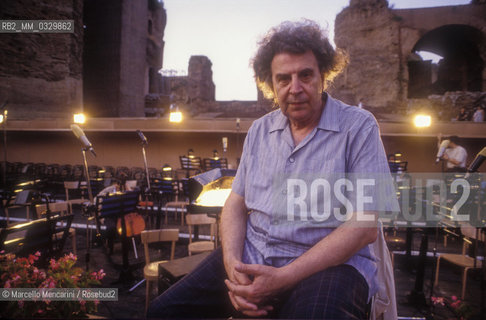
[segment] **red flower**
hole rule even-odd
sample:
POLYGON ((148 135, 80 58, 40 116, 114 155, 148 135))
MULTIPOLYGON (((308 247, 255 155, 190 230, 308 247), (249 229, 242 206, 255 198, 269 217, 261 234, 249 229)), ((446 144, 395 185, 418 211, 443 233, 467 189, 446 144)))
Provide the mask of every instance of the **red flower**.
POLYGON ((444 300, 444 298, 442 297, 431 297, 431 299, 434 304, 435 306, 435 304, 439 304, 443 306, 445 305, 444 300))
POLYGON ((455 309, 456 309, 461 305, 461 301, 459 300, 457 300, 455 301, 450 304, 452 308, 453 307, 455 309))

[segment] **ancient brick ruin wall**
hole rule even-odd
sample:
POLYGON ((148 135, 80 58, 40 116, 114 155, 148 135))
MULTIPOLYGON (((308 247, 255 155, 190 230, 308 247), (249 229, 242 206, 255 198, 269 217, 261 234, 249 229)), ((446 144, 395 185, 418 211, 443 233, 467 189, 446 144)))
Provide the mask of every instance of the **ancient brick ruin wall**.
POLYGON ((49 117, 62 117, 70 115, 82 105, 82 61, 83 39, 82 18, 83 0, 54 0, 41 2, 32 0, 1 0, 0 5, 0 19, 9 20, 38 20, 55 19, 74 20, 75 29, 74 33, 56 34, 9 34, 5 33, 0 35, 2 46, 0 54, 0 104, 8 99, 9 119, 23 119, 49 117))
MULTIPOLYGON (((408 61, 413 58, 412 50, 419 40, 428 32, 445 25, 465 25, 470 26, 482 32, 486 40, 486 7, 483 1, 476 1, 475 4, 459 6, 416 9, 401 9, 397 10, 389 8, 387 0, 351 0, 350 5, 337 15, 335 22, 335 42, 337 46, 346 50, 349 56, 350 62, 344 73, 337 77, 333 85, 329 90, 333 95, 350 104, 356 104, 362 99, 364 104, 373 107, 377 113, 394 113, 405 114, 410 104, 407 100, 408 86, 408 61)), ((486 41, 477 44, 482 61, 486 61, 486 41)), ((483 92, 486 88, 486 67, 483 71, 483 92)), ((446 117, 455 112, 454 108, 443 105, 448 109, 446 117)))
POLYGON ((161 3, 156 0, 138 1, 120 0, 85 0, 85 18, 87 26, 86 35, 86 40, 84 80, 85 81, 84 96, 86 110, 91 116, 100 117, 143 117, 145 113, 145 96, 152 90, 157 90, 157 71, 162 65, 163 41, 162 39, 166 21, 165 11, 161 3))
POLYGON ((391 101, 398 101, 401 96, 401 81, 399 35, 398 25, 388 7, 387 1, 352 1, 350 6, 337 15, 335 22, 335 40, 336 46, 346 51, 349 58, 349 64, 342 74, 337 77, 329 90, 334 95, 347 103, 357 105, 361 98, 364 104, 370 104, 377 107, 387 107, 391 101))
POLYGON ((188 72, 188 93, 192 103, 203 102, 210 102, 215 101, 215 86, 212 77, 212 63, 207 56, 191 56, 189 61, 188 72))
POLYGON ((8 109, 10 119, 53 118, 71 118, 73 113, 83 110, 91 116, 104 117, 123 117, 144 116, 144 98, 151 88, 157 91, 155 78, 158 70, 162 67, 163 37, 166 21, 166 16, 163 3, 157 0, 136 1, 124 0, 51 0, 47 1, 21 0, 1 0, 0 5, 0 19, 11 20, 45 20, 49 19, 74 20, 74 33, 58 34, 0 34, 2 46, 0 54, 0 104, 9 99, 8 109))

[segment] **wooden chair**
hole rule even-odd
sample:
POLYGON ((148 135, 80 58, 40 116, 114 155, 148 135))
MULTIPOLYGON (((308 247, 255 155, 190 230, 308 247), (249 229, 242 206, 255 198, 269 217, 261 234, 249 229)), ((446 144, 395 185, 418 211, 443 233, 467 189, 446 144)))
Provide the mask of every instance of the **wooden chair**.
POLYGON ((149 251, 149 243, 166 242, 171 242, 170 258, 169 260, 173 260, 175 252, 175 244, 179 238, 179 229, 159 229, 157 230, 146 230, 141 233, 141 242, 143 243, 144 247, 145 260, 146 264, 144 268, 144 277, 146 281, 146 297, 145 312, 147 312, 150 300, 150 296, 151 288, 152 283, 157 283, 158 277, 159 264, 166 263, 167 260, 157 261, 151 262, 149 251))
MULTIPOLYGON (((440 262, 444 260, 458 266, 463 269, 462 280, 462 284, 461 299, 465 298, 467 278, 468 271, 472 269, 480 269, 483 262, 472 257, 466 255, 466 250, 468 243, 472 243, 468 238, 476 239, 475 229, 474 227, 462 225, 460 229, 463 236, 464 236, 463 241, 464 240, 461 254, 454 254, 450 253, 442 254, 438 257, 437 262, 435 276, 434 286, 437 286, 439 281, 439 272, 440 262)), ((485 241, 484 237, 480 233, 479 241, 485 241)))
POLYGON ((177 220, 177 213, 180 213, 181 221, 181 227, 184 223, 184 213, 186 212, 186 208, 189 203, 182 194, 182 190, 180 186, 181 182, 172 180, 160 180, 156 187, 161 191, 165 194, 167 201, 164 206, 165 224, 168 224, 168 213, 170 207, 174 212, 174 216, 177 220), (172 198, 173 200, 168 201, 172 198))
POLYGON ((72 213, 72 205, 75 204, 81 204, 87 201, 83 196, 81 192, 81 198, 74 198, 69 195, 76 191, 78 192, 81 191, 79 181, 64 181, 65 195, 66 201, 69 205, 69 212, 72 213))
POLYGON ((216 227, 216 219, 208 216, 207 214, 186 214, 186 222, 188 226, 189 234, 189 240, 188 251, 190 256, 194 253, 200 253, 208 251, 211 251, 215 249, 215 241, 217 236, 216 227), (208 225, 210 228, 210 240, 198 241, 193 241, 193 226, 201 226, 203 225, 208 225))
MULTIPOLYGON (((49 209, 51 212, 51 214, 58 214, 63 216, 68 214, 68 203, 64 201, 60 202, 55 202, 49 203, 49 209)), ((71 227, 69 229, 69 234, 71 238, 72 244, 72 249, 74 254, 77 255, 76 238, 76 229, 71 227)), ((38 218, 42 218, 46 214, 47 208, 47 204, 38 204, 35 207, 38 218)), ((63 235, 60 233, 53 235, 58 237, 63 235)))
POLYGON ((168 214, 169 208, 173 209, 175 213, 175 218, 177 218, 177 214, 179 211, 181 218, 181 226, 183 226, 184 218, 184 214, 186 210, 186 208, 189 203, 186 201, 178 201, 176 198, 176 201, 171 201, 166 203, 164 207, 165 219, 165 224, 168 224, 168 214))

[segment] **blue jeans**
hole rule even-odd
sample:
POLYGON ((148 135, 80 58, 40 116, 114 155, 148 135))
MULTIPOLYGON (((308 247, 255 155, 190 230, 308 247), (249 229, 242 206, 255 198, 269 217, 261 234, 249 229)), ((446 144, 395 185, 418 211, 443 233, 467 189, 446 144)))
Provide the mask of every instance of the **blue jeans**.
MULTIPOLYGON (((317 273, 302 281, 293 288, 277 297, 273 311, 268 318, 291 319, 367 319, 368 286, 365 279, 354 267, 347 265, 340 265, 317 273)), ((227 276, 224 268, 221 248, 217 250, 210 255, 192 272, 171 287, 151 303, 147 314, 147 318, 227 318, 231 316, 241 318, 246 317, 234 310, 228 296, 228 290, 224 283, 227 276)))

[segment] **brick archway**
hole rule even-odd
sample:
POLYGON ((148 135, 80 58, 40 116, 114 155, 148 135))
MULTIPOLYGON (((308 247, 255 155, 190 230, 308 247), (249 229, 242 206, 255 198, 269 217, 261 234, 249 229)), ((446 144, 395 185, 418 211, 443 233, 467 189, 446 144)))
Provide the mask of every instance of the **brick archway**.
POLYGON ((415 44, 411 52, 428 51, 439 55, 443 57, 436 68, 433 67, 430 61, 408 61, 408 74, 409 72, 408 95, 409 98, 416 98, 425 97, 430 94, 442 94, 447 91, 482 91, 482 76, 485 66, 485 62, 481 55, 481 48, 485 46, 485 38, 482 32, 476 28, 467 25, 456 24, 444 25, 425 33, 415 44), (435 80, 432 80, 432 75, 435 71, 435 80))

